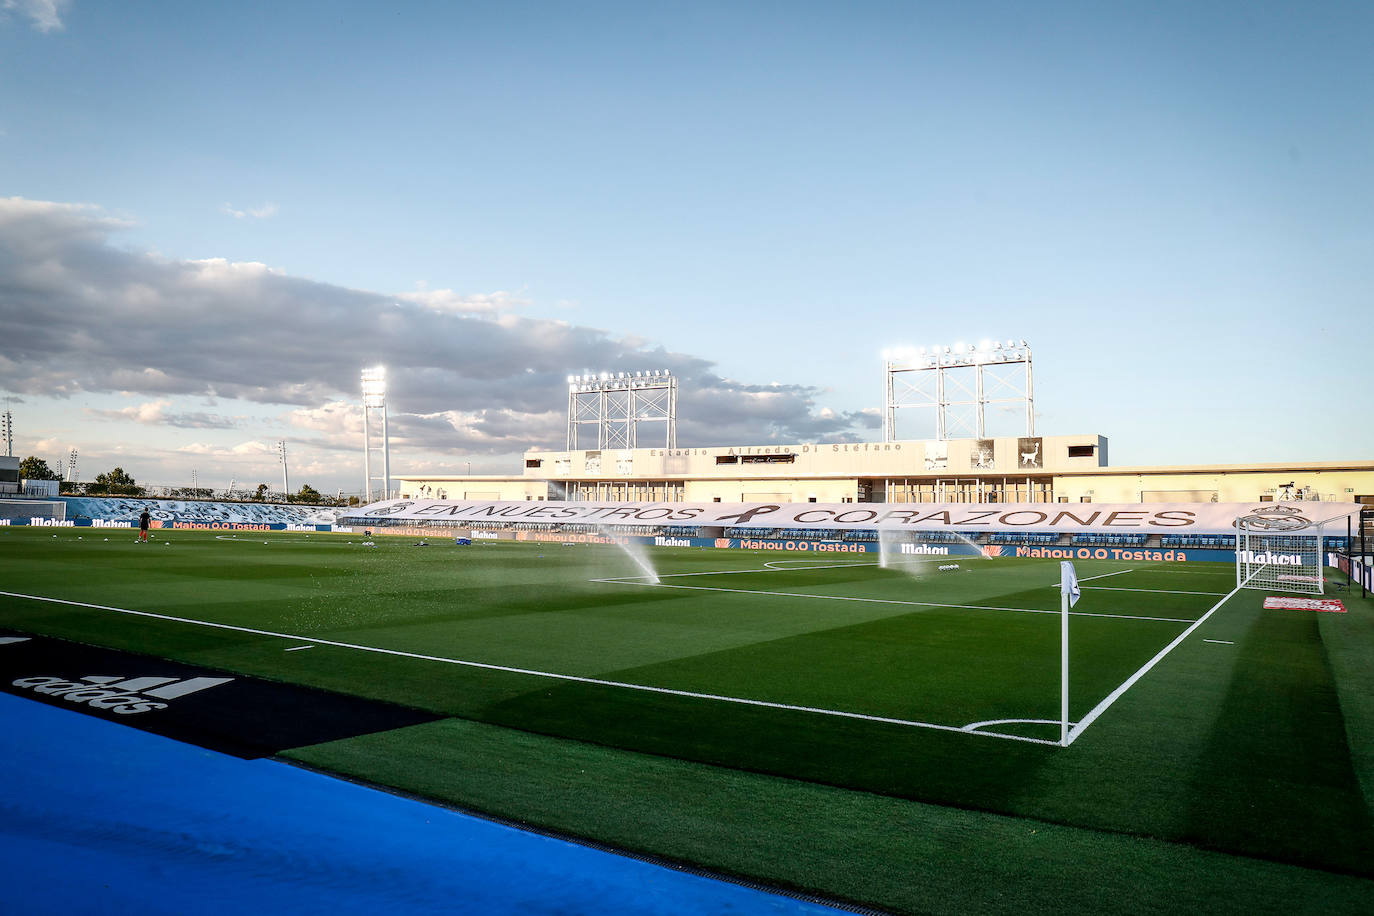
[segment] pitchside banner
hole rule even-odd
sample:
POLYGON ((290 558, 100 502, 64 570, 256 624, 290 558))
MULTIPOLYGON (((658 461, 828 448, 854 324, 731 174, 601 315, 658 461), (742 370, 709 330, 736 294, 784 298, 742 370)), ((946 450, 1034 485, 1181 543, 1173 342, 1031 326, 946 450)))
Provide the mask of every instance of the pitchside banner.
POLYGON ((1359 511, 1358 504, 1333 502, 1086 504, 1029 503, 977 504, 964 503, 900 504, 581 502, 477 501, 398 499, 370 504, 348 518, 370 519, 531 522, 585 525, 622 525, 639 524, 828 530, 877 529, 900 531, 1024 531, 1084 533, 1233 534, 1236 518, 1243 516, 1261 519, 1264 529, 1276 532, 1298 531, 1319 523, 1343 520, 1359 511))

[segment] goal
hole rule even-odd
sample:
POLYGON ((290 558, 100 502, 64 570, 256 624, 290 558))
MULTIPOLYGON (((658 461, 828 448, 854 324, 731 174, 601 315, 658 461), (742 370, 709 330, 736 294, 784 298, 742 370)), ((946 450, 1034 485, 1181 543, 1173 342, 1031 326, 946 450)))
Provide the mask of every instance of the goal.
POLYGON ((1323 526, 1299 517, 1279 517, 1264 515, 1250 515, 1237 518, 1236 587, 1313 594, 1324 594, 1323 553, 1323 526))

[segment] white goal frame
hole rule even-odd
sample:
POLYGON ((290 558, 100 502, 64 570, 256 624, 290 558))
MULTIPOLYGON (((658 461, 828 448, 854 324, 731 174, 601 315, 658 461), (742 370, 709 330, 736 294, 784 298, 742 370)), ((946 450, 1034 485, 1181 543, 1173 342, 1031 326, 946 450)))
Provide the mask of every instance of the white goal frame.
POLYGON ((1298 517, 1279 517, 1260 515, 1250 515, 1237 518, 1236 580, 1238 588, 1259 589, 1324 595, 1323 525, 1298 517))

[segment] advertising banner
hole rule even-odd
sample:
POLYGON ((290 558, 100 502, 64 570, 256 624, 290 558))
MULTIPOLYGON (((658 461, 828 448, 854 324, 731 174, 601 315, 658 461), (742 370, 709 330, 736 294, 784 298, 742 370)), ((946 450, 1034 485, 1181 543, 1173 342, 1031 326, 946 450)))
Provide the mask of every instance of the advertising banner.
POLYGON ((1087 504, 1031 503, 932 503, 928 504, 802 503, 579 502, 400 499, 375 503, 348 513, 348 520, 359 526, 375 519, 528 522, 561 525, 641 525, 810 529, 821 531, 864 529, 914 531, 1193 534, 1231 534, 1236 520, 1241 515, 1257 520, 1256 526, 1276 533, 1301 531, 1319 523, 1345 519, 1360 510, 1357 504, 1340 502, 1087 504))

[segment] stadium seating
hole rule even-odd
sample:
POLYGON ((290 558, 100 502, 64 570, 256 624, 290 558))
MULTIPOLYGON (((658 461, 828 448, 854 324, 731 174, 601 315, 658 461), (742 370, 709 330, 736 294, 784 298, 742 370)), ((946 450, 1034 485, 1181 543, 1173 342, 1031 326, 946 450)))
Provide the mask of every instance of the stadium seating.
POLYGON ((1010 532, 995 532, 988 536, 988 543, 1002 545, 1052 545, 1058 543, 1059 535, 1054 533, 1010 532))
POLYGON ((1072 535, 1071 544, 1077 546, 1143 546, 1147 541, 1150 535, 1143 533, 1102 534, 1096 533, 1083 533, 1072 535))
POLYGON ((1201 549, 1232 550, 1236 549, 1236 540, 1234 535, 1188 535, 1166 534, 1161 537, 1161 546, 1167 548, 1188 548, 1201 549))
POLYGON ((831 540, 838 539, 842 532, 831 529, 786 528, 780 530, 780 536, 784 539, 800 539, 831 540))
POLYGON ((723 530, 726 537, 752 539, 777 539, 778 528, 727 527, 723 530))
POLYGON ((345 507, 328 507, 248 502, 216 502, 195 500, 145 499, 126 497, 61 497, 66 504, 66 519, 83 518, 135 522, 146 507, 155 520, 166 522, 265 524, 331 525, 340 523, 338 518, 352 510, 345 507))

